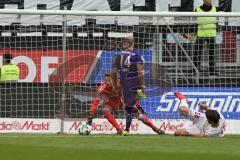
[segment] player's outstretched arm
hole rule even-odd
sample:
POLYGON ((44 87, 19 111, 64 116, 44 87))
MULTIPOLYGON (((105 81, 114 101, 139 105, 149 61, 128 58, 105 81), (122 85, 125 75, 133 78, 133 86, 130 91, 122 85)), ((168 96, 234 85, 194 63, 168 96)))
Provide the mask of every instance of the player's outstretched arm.
POLYGON ((143 73, 144 75, 143 70, 143 65, 141 64, 137 64, 138 76, 139 83, 141 90, 142 88, 143 93, 145 88, 144 81, 144 77, 143 73))
POLYGON ((181 128, 183 129, 179 129, 174 132, 174 135, 177 136, 189 136, 200 137, 204 137, 204 135, 200 133, 190 133, 185 129, 187 128, 181 128))
POLYGON ((199 137, 204 137, 204 135, 202 134, 190 134, 190 136, 199 137))

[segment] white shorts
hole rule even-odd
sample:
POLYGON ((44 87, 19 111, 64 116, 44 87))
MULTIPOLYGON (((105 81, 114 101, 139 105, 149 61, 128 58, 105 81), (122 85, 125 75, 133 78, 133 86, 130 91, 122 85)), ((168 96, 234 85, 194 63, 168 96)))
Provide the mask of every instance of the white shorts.
POLYGON ((190 121, 188 121, 184 124, 183 128, 185 128, 188 133, 191 134, 201 134, 201 132, 199 128, 198 129, 197 125, 190 121))

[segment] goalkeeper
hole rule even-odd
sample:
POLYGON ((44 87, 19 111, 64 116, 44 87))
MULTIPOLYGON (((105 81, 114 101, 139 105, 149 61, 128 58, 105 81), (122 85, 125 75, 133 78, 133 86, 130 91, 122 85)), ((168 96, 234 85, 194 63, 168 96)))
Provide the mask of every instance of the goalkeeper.
MULTIPOLYGON (((120 109, 124 109, 124 106, 121 100, 121 94, 119 89, 114 90, 118 88, 114 88, 112 83, 110 74, 105 74, 105 76, 104 80, 98 88, 96 94, 96 95, 91 106, 89 116, 87 123, 89 125, 91 125, 94 114, 99 104, 101 99, 103 100, 103 113, 105 117, 116 129, 118 134, 122 134, 122 130, 118 124, 112 112, 113 111, 119 107, 120 109)), ((140 105, 138 101, 136 101, 133 112, 138 118, 140 120, 145 124, 152 128, 156 133, 160 134, 165 133, 159 129, 155 126, 153 124, 147 117, 140 105)))

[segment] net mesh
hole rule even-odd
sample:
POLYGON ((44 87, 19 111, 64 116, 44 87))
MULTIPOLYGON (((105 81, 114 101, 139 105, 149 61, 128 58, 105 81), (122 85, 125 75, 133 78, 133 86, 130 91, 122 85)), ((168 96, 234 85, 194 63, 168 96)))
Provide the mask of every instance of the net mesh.
MULTIPOLYGON (((33 16, 21 15, 1 15, 0 22, 0 54, 7 52, 13 54, 12 63, 18 65, 21 71, 19 82, 15 83, 1 82, 0 87, 1 99, 0 116, 4 118, 58 118, 62 116, 66 118, 86 118, 97 87, 103 79, 104 73, 111 71, 112 60, 121 50, 121 41, 123 37, 133 36, 135 40, 135 50, 144 57, 145 61, 144 67, 147 98, 140 102, 150 118, 163 119, 177 119, 182 118, 178 112, 178 106, 179 102, 175 100, 171 91, 176 90, 182 91, 188 99, 192 108, 198 110, 197 103, 202 101, 219 110, 229 119, 239 119, 240 105, 239 95, 240 77, 239 28, 236 24, 240 18, 219 17, 216 22, 209 22, 205 24, 217 23, 217 37, 200 39, 196 36, 198 23, 197 19, 193 17, 146 17, 88 16, 66 16, 66 22, 62 16, 37 15, 33 16), (64 23, 66 23, 66 34, 64 34, 64 23), (169 92, 163 95, 165 91, 169 92)), ((124 110, 115 110, 114 115, 119 118, 124 118, 124 110)), ((103 118, 101 104, 94 117, 103 118)))

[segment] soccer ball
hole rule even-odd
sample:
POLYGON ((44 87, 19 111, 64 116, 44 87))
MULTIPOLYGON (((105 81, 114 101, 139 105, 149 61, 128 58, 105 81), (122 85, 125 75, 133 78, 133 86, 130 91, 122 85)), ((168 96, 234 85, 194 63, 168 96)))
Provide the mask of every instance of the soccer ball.
POLYGON ((89 135, 91 131, 92 127, 89 125, 85 123, 83 123, 80 127, 78 131, 79 134, 82 135, 89 135))

